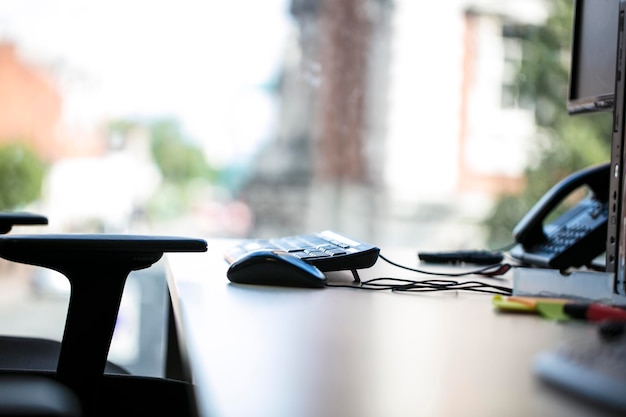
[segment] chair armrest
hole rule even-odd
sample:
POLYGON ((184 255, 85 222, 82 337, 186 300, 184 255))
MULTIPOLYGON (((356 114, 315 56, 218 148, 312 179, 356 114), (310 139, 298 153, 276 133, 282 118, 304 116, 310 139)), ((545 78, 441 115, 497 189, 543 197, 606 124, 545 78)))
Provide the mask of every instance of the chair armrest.
POLYGON ((18 225, 48 225, 48 219, 44 216, 37 214, 26 212, 0 212, 0 234, 6 234, 11 230, 13 226, 18 225))
POLYGON ((71 293, 57 370, 58 379, 79 393, 82 398, 84 394, 95 392, 102 380, 104 370, 126 279, 131 271, 147 268, 160 259, 165 252, 206 252, 207 242, 201 239, 167 236, 94 234, 34 234, 30 235, 0 235, 0 257, 16 262, 40 266, 56 270, 67 277, 71 286, 71 293))

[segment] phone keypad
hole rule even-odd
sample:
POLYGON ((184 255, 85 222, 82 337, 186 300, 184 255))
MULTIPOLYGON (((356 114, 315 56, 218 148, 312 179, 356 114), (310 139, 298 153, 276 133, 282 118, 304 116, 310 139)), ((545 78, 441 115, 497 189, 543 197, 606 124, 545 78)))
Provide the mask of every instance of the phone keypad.
POLYGON ((538 245, 541 250, 552 253, 559 253, 571 246, 591 231, 591 228, 585 225, 575 225, 562 226, 558 231, 545 242, 538 245))

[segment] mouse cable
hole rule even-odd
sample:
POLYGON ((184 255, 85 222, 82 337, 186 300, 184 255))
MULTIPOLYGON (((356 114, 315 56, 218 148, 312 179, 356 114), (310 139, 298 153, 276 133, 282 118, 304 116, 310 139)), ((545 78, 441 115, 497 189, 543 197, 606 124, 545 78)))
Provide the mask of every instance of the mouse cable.
MULTIPOLYGON (((456 291, 460 290, 503 295, 512 295, 512 289, 508 287, 484 283, 477 281, 469 281, 461 282, 453 280, 437 279, 421 280, 419 281, 399 278, 387 277, 381 277, 363 281, 355 280, 356 285, 340 284, 325 284, 329 287, 337 287, 352 288, 370 290, 384 290, 414 292, 451 291, 456 291)), ((496 277, 509 271, 513 265, 500 263, 473 270, 456 273, 448 273, 429 271, 413 268, 396 263, 379 254, 380 258, 391 265, 414 272, 438 276, 457 277, 472 275, 481 275, 489 277, 496 277)))
POLYGON ((342 284, 326 284, 327 287, 334 287, 349 288, 375 291, 388 290, 396 292, 425 292, 448 291, 468 291, 510 296, 513 293, 511 288, 475 281, 471 281, 459 282, 454 280, 436 279, 418 281, 391 277, 382 277, 364 281, 356 285, 342 284))

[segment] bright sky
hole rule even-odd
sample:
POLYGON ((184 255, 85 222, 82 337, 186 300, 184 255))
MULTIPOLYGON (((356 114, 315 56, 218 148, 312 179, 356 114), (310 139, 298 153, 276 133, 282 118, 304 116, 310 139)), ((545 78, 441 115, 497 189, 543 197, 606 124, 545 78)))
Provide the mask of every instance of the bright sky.
POLYGON ((227 158, 234 148, 233 139, 242 142, 237 145, 245 148, 258 139, 249 137, 266 130, 271 118, 271 105, 258 87, 276 75, 290 26, 287 10, 288 0, 115 0, 0 0, 0 39, 14 41, 25 56, 45 65, 55 65, 66 96, 65 115, 67 121, 74 124, 86 124, 105 116, 111 117, 173 114, 180 118, 189 135, 206 144, 212 153, 227 158), (251 114, 241 115, 246 108, 251 114))

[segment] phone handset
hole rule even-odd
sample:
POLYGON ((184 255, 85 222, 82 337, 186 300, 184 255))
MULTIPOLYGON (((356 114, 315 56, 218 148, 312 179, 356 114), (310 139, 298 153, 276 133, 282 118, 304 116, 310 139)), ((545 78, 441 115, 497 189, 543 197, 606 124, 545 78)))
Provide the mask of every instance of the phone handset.
POLYGON ((547 238, 543 225, 545 219, 562 201, 574 191, 583 186, 587 186, 591 190, 594 199, 603 202, 607 202, 609 197, 609 187, 610 163, 606 163, 578 171, 562 180, 550 189, 532 208, 522 219, 516 226, 513 231, 513 235, 516 241, 523 244, 539 242, 547 238))
POLYGON ((610 173, 610 164, 606 163, 581 170, 569 176, 552 187, 532 208, 514 228, 513 235, 517 243, 510 251, 512 257, 534 266, 561 269, 592 264, 595 258, 606 251, 610 173), (547 218, 561 202, 573 192, 584 186, 590 189, 590 193, 573 207, 545 225, 547 218))

